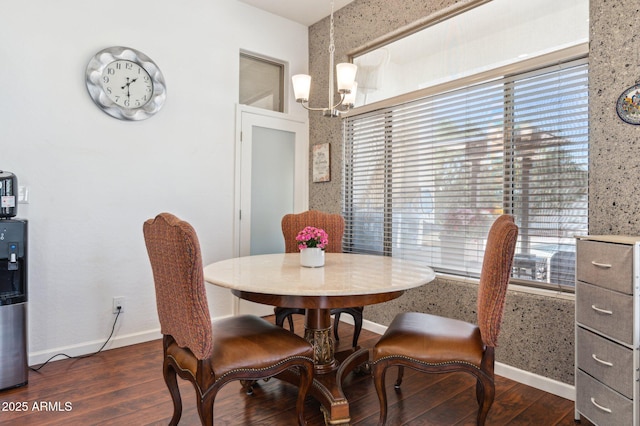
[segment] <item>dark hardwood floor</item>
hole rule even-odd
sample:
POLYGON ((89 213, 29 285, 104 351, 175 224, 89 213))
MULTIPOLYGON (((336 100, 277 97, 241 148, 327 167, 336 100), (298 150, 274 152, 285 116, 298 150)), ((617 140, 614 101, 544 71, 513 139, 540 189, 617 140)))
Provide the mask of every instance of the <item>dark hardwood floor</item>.
MULTIPOLYGON (((0 391, 0 425, 167 425, 172 413, 172 403, 162 377, 162 346, 159 340, 103 352, 90 358, 53 361, 38 372, 30 372, 28 386, 0 391)), ((407 370, 400 395, 393 390, 394 373, 388 374, 389 398, 389 426, 408 425, 475 425, 476 408, 474 379, 462 374, 426 375, 407 370)), ((253 396, 245 396, 237 382, 223 388, 216 399, 214 415, 216 425, 296 425, 295 400, 297 388, 274 379, 258 383, 253 396)), ((487 425, 573 425, 573 402, 498 376, 496 382, 496 397, 487 421, 487 425)), ((377 397, 369 376, 351 376, 345 390, 351 405, 352 425, 376 425, 379 411, 377 397)), ((195 403, 195 394, 191 384, 181 381, 180 387, 183 401, 182 425, 199 425, 195 403)), ((306 418, 309 426, 324 425, 318 402, 307 397, 306 418)), ((338 350, 350 345, 352 326, 341 323, 338 350)), ((364 329, 360 338, 360 346, 371 347, 379 336, 364 329)), ((301 316, 296 316, 296 332, 303 330, 301 316)), ((590 425, 589 421, 583 420, 582 424, 590 425)))

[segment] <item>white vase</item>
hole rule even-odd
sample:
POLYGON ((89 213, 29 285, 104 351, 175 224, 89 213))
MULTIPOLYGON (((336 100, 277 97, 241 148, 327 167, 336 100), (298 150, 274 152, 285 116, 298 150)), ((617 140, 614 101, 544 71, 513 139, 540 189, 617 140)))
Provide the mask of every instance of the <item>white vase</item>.
POLYGON ((313 248, 305 248, 300 251, 300 262, 301 266, 308 267, 320 267, 324 266, 325 260, 324 250, 320 248, 315 247, 313 248))

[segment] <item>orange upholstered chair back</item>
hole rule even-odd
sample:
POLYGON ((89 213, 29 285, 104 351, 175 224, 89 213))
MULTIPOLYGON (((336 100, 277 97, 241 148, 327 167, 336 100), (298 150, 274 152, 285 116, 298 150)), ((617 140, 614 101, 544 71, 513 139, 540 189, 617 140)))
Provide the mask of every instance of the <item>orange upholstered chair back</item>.
POLYGON ((305 212, 297 214, 288 214, 284 216, 281 222, 283 235, 285 242, 285 252, 289 253, 298 252, 298 247, 296 239, 297 234, 307 226, 311 226, 323 229, 327 232, 329 241, 327 247, 325 247, 325 252, 342 253, 342 239, 344 231, 344 219, 341 215, 322 212, 315 210, 310 210, 305 212))
POLYGON ((478 294, 478 325, 481 331, 481 335, 485 345, 493 347, 497 346, 497 340, 503 315, 506 293, 511 271, 518 233, 518 228, 511 215, 501 215, 494 222, 489 232, 483 261, 478 294))
POLYGON ((203 268, 199 242, 195 231, 190 224, 168 213, 161 213, 154 219, 147 220, 143 226, 145 241, 153 273, 156 293, 157 307, 162 334, 172 336, 180 347, 187 348, 199 359, 205 359, 211 356, 213 347, 212 340, 212 328, 204 285, 203 268))

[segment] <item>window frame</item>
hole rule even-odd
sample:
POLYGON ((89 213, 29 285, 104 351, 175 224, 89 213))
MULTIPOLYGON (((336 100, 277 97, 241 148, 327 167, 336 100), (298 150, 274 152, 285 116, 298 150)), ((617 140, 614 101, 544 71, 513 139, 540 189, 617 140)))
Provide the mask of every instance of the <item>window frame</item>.
MULTIPOLYGON (((559 52, 555 52, 543 58, 536 58, 535 62, 525 61, 510 67, 515 68, 509 76, 499 76, 506 81, 516 75, 520 77, 528 73, 534 73, 550 66, 549 62, 556 66, 561 67, 581 61, 587 64, 588 73, 588 58, 586 54, 577 59, 575 53, 585 46, 578 46, 577 48, 563 49, 563 53, 572 52, 564 57, 564 61, 559 59, 559 52), (527 69, 533 63, 539 66, 527 69), (546 66, 540 65, 546 62, 546 66)), ((384 101, 385 109, 405 104, 422 98, 463 88, 476 84, 483 78, 490 80, 496 78, 496 70, 477 76, 472 76, 434 88, 414 92, 384 101)), ((383 237, 382 250, 364 251, 389 256, 393 254, 393 211, 391 210, 390 191, 385 188, 383 197, 384 210, 381 230, 383 237)), ((345 166, 343 184, 343 213, 348 223, 353 212, 353 200, 348 200, 352 194, 349 185, 354 185, 350 178, 349 163, 345 157, 345 166)), ((552 289, 570 293, 574 291, 574 287, 552 283, 548 284, 530 280, 512 279, 512 282, 532 287, 552 289)), ((503 195, 503 212, 508 213, 513 213, 513 193, 508 191, 511 184, 507 171, 503 171, 504 186, 507 190, 503 195)), ((346 127, 349 118, 382 109, 381 103, 377 103, 375 108, 370 105, 350 111, 346 116, 344 138, 345 147, 348 142, 346 127)), ((352 251, 353 247, 347 239, 344 240, 345 251, 352 251)), ((392 158, 384 158, 385 167, 392 168, 392 158)), ((392 137, 392 131, 384 131, 385 145, 389 142, 385 140, 392 137)), ((504 120, 504 132, 508 131, 510 120, 504 120)), ((385 149, 385 157, 391 155, 392 149, 385 149)), ((502 145, 508 151, 507 141, 503 140, 502 145)), ((588 229, 588 217, 584 228, 588 229)), ((588 137, 586 150, 588 155, 588 137)), ((389 172, 385 172, 385 176, 390 176, 389 172)), ((391 118, 386 123, 392 123, 391 118)), ((588 179, 586 184, 588 192, 588 179)), ((505 162, 509 158, 505 156, 505 162)), ((388 181, 383 185, 389 185, 388 181)), ((387 115, 392 113, 387 111, 387 115)), ((450 271, 440 271, 445 273, 450 271)))
MULTIPOLYGON (((286 101, 285 96, 285 82, 286 64, 282 62, 252 53, 240 51, 239 56, 239 64, 240 68, 239 77, 239 103, 254 107, 276 112, 284 113, 286 101), (272 108, 267 108, 263 106, 250 103, 248 105, 242 97, 242 92, 244 88, 253 84, 255 87, 256 83, 250 80, 248 75, 244 75, 242 67, 243 60, 269 67, 278 73, 278 87, 270 87, 268 93, 277 94, 277 102, 272 103, 272 108)), ((266 93, 251 93, 251 95, 256 97, 254 101, 260 101, 262 96, 266 93)))

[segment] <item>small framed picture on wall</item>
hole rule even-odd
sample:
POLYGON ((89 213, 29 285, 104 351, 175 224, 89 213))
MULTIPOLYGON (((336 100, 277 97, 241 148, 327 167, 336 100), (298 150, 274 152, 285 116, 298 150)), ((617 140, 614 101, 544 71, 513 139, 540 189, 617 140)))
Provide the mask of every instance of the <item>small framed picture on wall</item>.
POLYGON ((321 182, 327 182, 331 180, 330 171, 330 143, 321 143, 313 146, 312 151, 312 163, 313 181, 314 183, 321 182))

